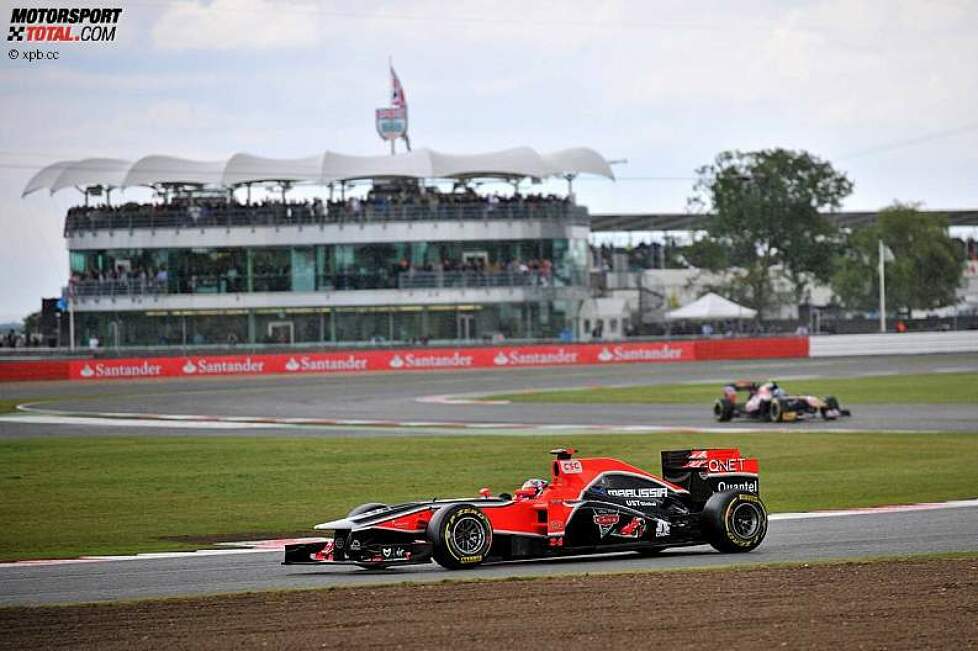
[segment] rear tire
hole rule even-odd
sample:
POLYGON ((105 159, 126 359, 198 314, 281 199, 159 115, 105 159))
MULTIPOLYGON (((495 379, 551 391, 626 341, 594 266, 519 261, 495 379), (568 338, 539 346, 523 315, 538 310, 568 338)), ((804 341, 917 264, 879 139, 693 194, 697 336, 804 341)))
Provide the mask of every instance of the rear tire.
POLYGON ((347 518, 355 517, 378 509, 387 508, 387 505, 382 503, 365 503, 354 508, 347 514, 347 518))
POLYGON ((701 516, 705 541, 719 551, 726 553, 744 553, 755 549, 763 540, 767 531, 768 521, 766 509, 758 496, 737 491, 728 491, 714 494, 708 499, 701 516))
POLYGON ((734 406, 728 398, 720 398, 715 402, 713 410, 715 419, 719 422, 726 422, 732 420, 733 414, 734 406))
POLYGON ((492 527, 488 518, 482 510, 470 504, 457 504, 441 508, 437 511, 427 527, 427 535, 433 546, 433 558, 440 565, 448 569, 468 569, 476 567, 486 559, 492 545, 492 527))

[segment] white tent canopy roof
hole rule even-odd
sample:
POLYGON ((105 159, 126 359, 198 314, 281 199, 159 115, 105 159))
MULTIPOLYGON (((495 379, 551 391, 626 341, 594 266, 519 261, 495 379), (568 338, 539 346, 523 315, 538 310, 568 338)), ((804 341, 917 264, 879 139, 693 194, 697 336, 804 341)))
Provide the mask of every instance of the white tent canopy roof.
POLYGON ((421 178, 430 177, 433 170, 430 150, 423 149, 392 156, 363 156, 351 155, 328 151, 323 155, 320 183, 340 182, 348 180, 384 177, 398 177, 421 178))
POLYGON ((243 153, 233 155, 226 163, 220 184, 229 187, 249 183, 267 181, 314 182, 320 180, 323 155, 293 159, 274 159, 255 156, 243 153))
POLYGON ((160 184, 192 184, 215 185, 220 184, 225 167, 225 163, 221 161, 204 162, 161 155, 151 155, 140 159, 130 166, 123 182, 123 187, 160 184))
POLYGON ((544 160, 552 167, 560 170, 565 174, 587 173, 605 177, 614 180, 614 175, 608 161, 595 151, 588 148, 578 147, 543 155, 544 160))
POLYGON ((81 160, 59 162, 42 169, 29 180, 22 193, 22 197, 39 189, 47 189, 52 193, 67 187, 88 187, 98 185, 108 187, 122 187, 127 173, 131 166, 129 161, 119 159, 97 158, 90 158, 81 160))
POLYGON ((412 178, 461 178, 487 176, 514 178, 539 178, 586 173, 615 179, 609 164, 597 151, 586 148, 571 148, 543 155, 526 146, 487 153, 460 155, 447 154, 428 149, 422 149, 392 156, 356 156, 326 151, 320 155, 295 159, 273 159, 242 153, 236 154, 226 161, 197 161, 163 155, 150 155, 133 162, 117 159, 91 159, 58 162, 44 168, 32 177, 25 187, 22 196, 44 188, 53 193, 65 187, 127 187, 143 185, 192 184, 232 187, 244 184, 270 181, 321 184, 359 179, 399 177, 412 178))
POLYGON ((749 319, 756 316, 756 310, 745 307, 711 292, 702 296, 695 301, 675 310, 667 312, 665 316, 667 320, 701 320, 705 321, 733 319, 749 319))

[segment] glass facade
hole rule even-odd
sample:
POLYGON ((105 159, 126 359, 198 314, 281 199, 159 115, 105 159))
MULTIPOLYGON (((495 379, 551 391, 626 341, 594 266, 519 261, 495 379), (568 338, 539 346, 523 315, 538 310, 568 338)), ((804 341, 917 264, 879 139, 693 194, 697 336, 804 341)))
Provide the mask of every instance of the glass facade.
POLYGON ((558 338, 574 317, 574 307, 567 301, 554 301, 436 306, 411 305, 403 306, 373 306, 361 308, 318 308, 193 311, 171 311, 75 312, 77 345, 87 346, 92 338, 98 339, 100 347, 143 346, 320 343, 403 343, 553 338, 558 338))
POLYGON ((281 247, 75 250, 70 255, 72 278, 82 294, 130 293, 141 292, 192 294, 284 291, 299 292, 393 288, 404 287, 406 277, 415 282, 415 274, 454 272, 475 272, 484 276, 500 275, 525 270, 546 275, 547 284, 555 286, 579 286, 586 283, 587 257, 587 240, 544 239, 540 240, 448 241, 426 242, 350 244, 281 247))

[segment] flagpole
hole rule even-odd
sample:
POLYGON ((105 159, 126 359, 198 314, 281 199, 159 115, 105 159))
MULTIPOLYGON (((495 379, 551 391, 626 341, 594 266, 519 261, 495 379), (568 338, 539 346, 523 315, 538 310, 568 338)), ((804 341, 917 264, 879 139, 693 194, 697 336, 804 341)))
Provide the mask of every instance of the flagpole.
POLYGON ((70 336, 69 349, 71 350, 75 350, 75 328, 74 309, 73 305, 74 303, 73 292, 69 289, 68 301, 69 323, 69 338, 70 336))
POLYGON ((879 313, 880 333, 886 333, 886 301, 885 278, 885 254, 883 242, 881 238, 878 242, 879 270, 878 268, 879 278, 879 313))
MULTIPOLYGON (((388 60, 388 66, 389 68, 388 73, 391 78, 392 88, 393 91, 393 74, 392 57, 393 56, 389 55, 388 60)), ((393 157, 396 154, 395 149, 395 144, 396 138, 390 138, 390 153, 393 157)))

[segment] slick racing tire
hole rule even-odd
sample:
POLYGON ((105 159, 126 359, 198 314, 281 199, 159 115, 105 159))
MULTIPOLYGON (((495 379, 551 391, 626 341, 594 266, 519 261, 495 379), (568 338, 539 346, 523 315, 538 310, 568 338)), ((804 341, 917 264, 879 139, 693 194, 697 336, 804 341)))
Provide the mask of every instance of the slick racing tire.
POLYGON ((718 551, 726 553, 741 553, 751 551, 762 542, 767 532, 768 520, 766 509, 759 497, 753 494, 736 491, 728 491, 714 494, 709 498, 702 513, 702 526, 705 540, 718 551))
POLYGON ((438 510, 427 526, 427 536, 433 547, 433 558, 440 565, 448 569, 467 569, 476 567, 486 559, 492 544, 492 526, 484 512, 475 506, 467 504, 455 504, 438 510))
POLYGON ((347 517, 350 518, 361 515, 365 513, 387 507, 387 505, 382 503, 367 503, 357 506, 348 513, 347 517))
POLYGON ((730 400, 724 398, 720 398, 715 402, 713 410, 715 419, 719 422, 726 422, 732 420, 734 407, 730 400))
POLYGON ((843 415, 848 415, 847 411, 841 409, 838 400, 833 396, 827 396, 824 400, 825 405, 821 410, 822 417, 826 420, 834 420, 843 415))
POLYGON ((775 398, 771 400, 768 411, 768 420, 772 422, 780 422, 783 420, 784 408, 780 399, 775 398))

